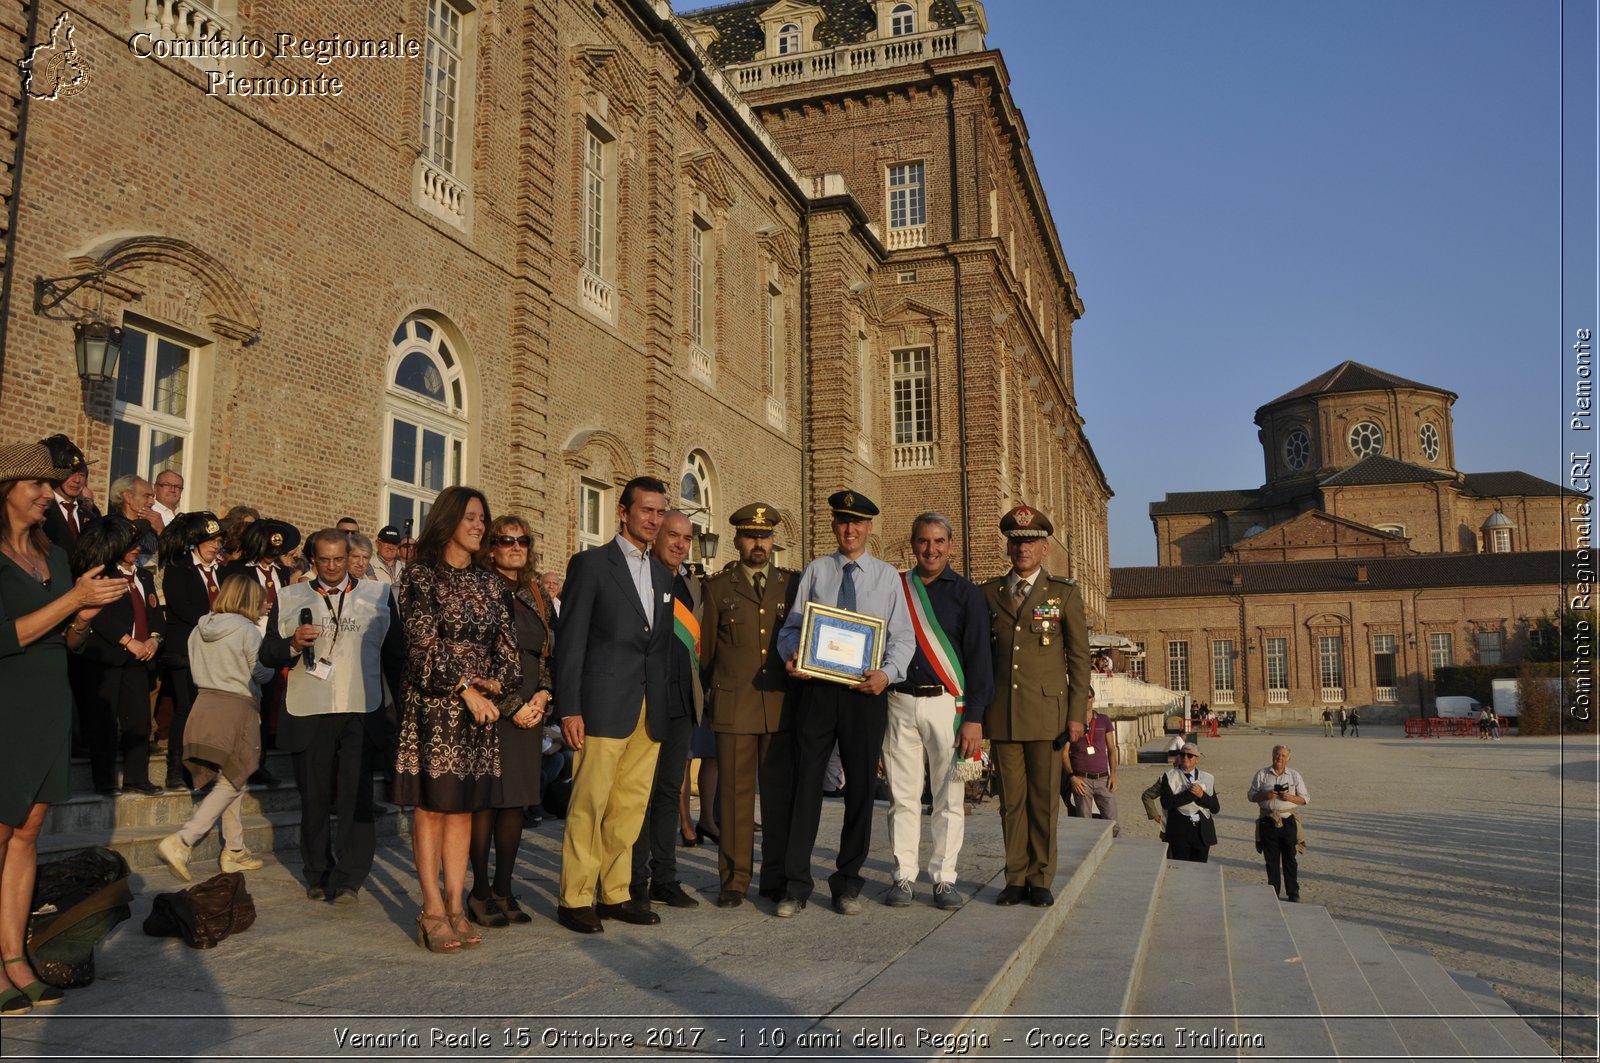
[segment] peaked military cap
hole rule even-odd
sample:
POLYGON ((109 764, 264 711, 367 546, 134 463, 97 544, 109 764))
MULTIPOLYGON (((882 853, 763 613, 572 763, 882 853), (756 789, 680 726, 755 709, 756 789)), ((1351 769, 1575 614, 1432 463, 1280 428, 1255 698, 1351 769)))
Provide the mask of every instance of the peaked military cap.
POLYGON ((730 519, 730 524, 736 531, 756 535, 771 535, 782 519, 776 507, 763 502, 756 502, 745 506, 733 513, 730 519))
POLYGON ((849 489, 845 489, 830 495, 828 501, 834 516, 854 520, 869 520, 877 516, 881 510, 871 500, 861 493, 849 489))
POLYGON ((1053 525, 1047 515, 1036 509, 1023 504, 1015 507, 1006 513, 1001 519, 999 527, 1002 534, 1011 539, 1048 538, 1054 531, 1053 525))

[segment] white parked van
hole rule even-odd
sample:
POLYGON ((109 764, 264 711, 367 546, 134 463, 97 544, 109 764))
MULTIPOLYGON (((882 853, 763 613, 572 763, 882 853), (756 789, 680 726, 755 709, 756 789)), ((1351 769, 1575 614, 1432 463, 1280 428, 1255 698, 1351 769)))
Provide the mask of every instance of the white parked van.
POLYGON ((1437 716, 1441 718, 1475 718, 1481 710, 1481 704, 1477 699, 1466 696, 1441 696, 1436 698, 1435 706, 1437 716))

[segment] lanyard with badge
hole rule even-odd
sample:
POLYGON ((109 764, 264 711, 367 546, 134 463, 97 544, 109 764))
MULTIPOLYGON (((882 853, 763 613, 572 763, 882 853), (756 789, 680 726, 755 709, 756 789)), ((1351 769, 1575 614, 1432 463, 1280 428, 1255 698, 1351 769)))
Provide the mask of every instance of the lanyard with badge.
POLYGON ((338 590, 338 604, 336 608, 332 602, 333 592, 327 589, 319 580, 316 584, 315 588, 327 607, 333 630, 330 643, 327 652, 316 659, 314 663, 307 665, 307 673, 315 678, 326 681, 332 680, 334 665, 332 657, 342 630, 341 618, 349 583, 346 579, 338 590))

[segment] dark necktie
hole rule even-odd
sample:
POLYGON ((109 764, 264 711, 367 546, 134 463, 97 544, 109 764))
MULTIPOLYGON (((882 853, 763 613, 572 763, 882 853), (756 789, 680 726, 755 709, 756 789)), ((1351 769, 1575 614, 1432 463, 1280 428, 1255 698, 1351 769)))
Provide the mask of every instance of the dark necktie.
POLYGON ((61 504, 66 513, 67 522, 71 535, 75 539, 79 536, 81 529, 75 512, 77 503, 73 500, 65 500, 61 504))
POLYGON ((764 598, 764 590, 766 582, 766 575, 763 571, 754 575, 754 588, 758 599, 764 598))
POLYGON ((214 606, 218 588, 213 571, 211 567, 201 567, 200 572, 201 570, 208 594, 208 606, 214 606))
POLYGON ((125 575, 130 587, 129 591, 130 599, 134 615, 134 625, 132 636, 136 641, 143 641, 149 637, 149 629, 147 611, 147 605, 144 594, 136 575, 131 573, 125 575))
POLYGON ((856 588, 854 578, 854 574, 860 567, 857 562, 851 561, 844 566, 843 576, 836 601, 836 606, 841 609, 852 612, 856 611, 856 588))
POLYGON ((265 569, 260 570, 263 584, 266 594, 266 607, 269 611, 276 604, 276 589, 275 582, 270 571, 265 569))
POLYGON ((1018 579, 1014 593, 1014 606, 1020 608, 1027 598, 1031 589, 1030 581, 1025 579, 1018 579))

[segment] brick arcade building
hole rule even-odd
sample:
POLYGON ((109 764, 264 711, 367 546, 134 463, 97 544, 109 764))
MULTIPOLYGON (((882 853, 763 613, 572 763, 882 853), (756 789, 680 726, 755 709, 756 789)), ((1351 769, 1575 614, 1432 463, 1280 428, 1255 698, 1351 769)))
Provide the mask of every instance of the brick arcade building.
POLYGON ((974 576, 1003 568, 997 515, 1023 498, 1057 518, 1051 569, 1079 577, 1095 623, 1110 585, 1105 511, 1110 492, 1076 411, 1071 327, 1082 310, 998 55, 984 44, 985 10, 972 0, 835 0, 732 5, 680 17, 652 0, 386 0, 347 6, 289 0, 0 0, 0 108, 6 197, 0 439, 68 432, 92 456, 96 491, 122 472, 183 471, 186 509, 249 503, 308 528, 351 512, 367 527, 418 519, 443 485, 470 482, 532 523, 547 558, 609 539, 617 487, 641 471, 665 477, 702 526, 725 532, 728 513, 756 497, 781 507, 783 560, 798 565, 827 542, 825 496, 848 482, 884 504, 876 549, 898 561, 911 515, 934 506, 951 514, 974 576), (93 313, 125 330, 115 381, 83 383, 72 365, 72 318, 93 313), (32 53, 34 81, 25 93, 16 65, 32 53), (33 278, 62 279, 34 300, 33 278))
POLYGON ((1327 707, 1361 706, 1370 719, 1403 717, 1430 703, 1434 669, 1449 665, 1516 663, 1538 617, 1560 607, 1563 487, 1521 472, 1462 473, 1454 467, 1453 393, 1347 361, 1258 409, 1255 419, 1264 453, 1267 481, 1256 489, 1177 493, 1149 506, 1161 562, 1157 566, 1113 569, 1110 628, 1142 645, 1147 656, 1134 667, 1150 679, 1220 709, 1234 709, 1254 722, 1311 722, 1327 707))

